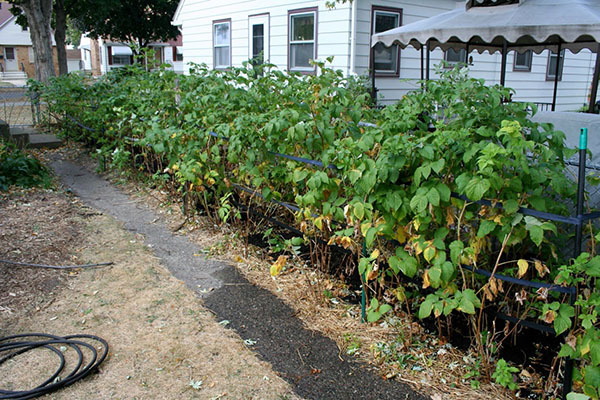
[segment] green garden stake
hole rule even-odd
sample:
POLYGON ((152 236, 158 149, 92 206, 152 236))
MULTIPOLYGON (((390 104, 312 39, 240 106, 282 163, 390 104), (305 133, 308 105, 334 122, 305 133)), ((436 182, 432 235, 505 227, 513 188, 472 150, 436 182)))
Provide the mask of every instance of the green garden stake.
MULTIPOLYGON (((365 289, 366 281, 366 276, 364 271, 361 275, 362 279, 362 283, 361 306, 361 322, 364 323, 366 322, 366 287, 365 289)), ((365 257, 367 252, 365 243, 363 240, 362 252, 362 256, 365 257)))
POLYGON ((580 140, 579 149, 582 150, 587 150, 588 130, 587 128, 581 128, 580 135, 580 140))

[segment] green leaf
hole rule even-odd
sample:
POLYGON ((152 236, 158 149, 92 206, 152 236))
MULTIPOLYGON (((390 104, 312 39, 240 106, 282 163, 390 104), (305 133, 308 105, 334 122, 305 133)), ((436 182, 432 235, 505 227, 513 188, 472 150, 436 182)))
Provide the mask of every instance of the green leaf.
POLYGON ((368 229, 365 238, 365 243, 367 247, 371 247, 375 239, 377 232, 377 228, 373 227, 372 227, 368 229))
POLYGON ((361 203, 355 203, 353 208, 353 212, 356 217, 360 220, 362 220, 364 216, 364 205, 361 203))
POLYGON ((308 176, 308 172, 307 170, 299 169, 295 169, 293 173, 293 179, 295 182, 299 182, 303 180, 308 176))
POLYGON ((512 199, 504 202, 503 203, 503 207, 505 211, 509 214, 513 214, 517 212, 519 209, 519 205, 517 200, 512 199))
POLYGON ((464 248, 464 244, 462 241, 456 240, 449 245, 450 250, 450 254, 452 262, 456 265, 460 265, 460 257, 464 248))
POLYGON ((374 322, 380 319, 382 315, 390 311, 393 307, 388 304, 380 304, 376 298, 373 298, 369 307, 367 311, 367 322, 374 322))
POLYGON ((418 267, 418 264, 417 259, 411 256, 404 259, 402 261, 400 265, 400 269, 404 275, 405 275, 410 278, 414 277, 417 271, 418 267))
POLYGON ((567 304, 560 304, 560 306, 554 320, 554 328, 557 335, 559 335, 567 330, 571 327, 571 319, 575 314, 574 308, 567 304))
POLYGON ((356 183, 357 180, 362 176, 362 172, 361 171, 356 169, 351 169, 353 170, 348 171, 348 175, 349 179, 352 184, 356 183))
POLYGON ((418 213, 420 213, 426 210, 428 204, 428 200, 425 196, 418 194, 411 199, 410 203, 410 207, 418 213))
POLYGON ((476 176, 470 180, 465 189, 465 193, 471 201, 477 201, 482 199, 490 187, 491 185, 489 180, 482 178, 476 176))
POLYGON ((418 318, 421 319, 427 318, 431 313, 433 308, 434 302, 434 300, 428 296, 425 301, 422 302, 419 308, 418 314, 418 318))
POLYGON ((595 277, 600 277, 600 256, 595 256, 586 263, 585 269, 585 273, 590 276, 595 277))
POLYGON ((542 241, 543 241, 544 236, 543 229, 539 226, 530 226, 528 230, 529 230, 529 235, 532 241, 538 246, 540 246, 542 241))
POLYGON ((496 228, 497 224, 493 221, 487 220, 483 220, 480 224, 477 235, 478 238, 482 238, 486 236, 490 233, 496 228))
POLYGON ((439 206, 440 200, 440 196, 438 192, 435 188, 431 188, 427 194, 427 198, 429 202, 430 203, 434 206, 439 206))
POLYGON ((401 260, 396 256, 392 256, 388 258, 388 263, 390 267, 394 272, 394 274, 398 274, 400 272, 401 264, 401 260))
POLYGON ((590 400, 591 398, 585 394, 572 392, 568 394, 567 393, 566 399, 569 400, 590 400))
POLYGON ((442 158, 432 163, 431 162, 431 167, 435 172, 439 174, 442 169, 444 168, 445 164, 445 159, 442 158))
POLYGON ((600 367, 593 366, 589 366, 585 368, 584 382, 587 384, 595 388, 600 388, 600 367))
POLYGON ((444 183, 439 183, 436 187, 440 195, 440 197, 443 202, 447 202, 450 200, 451 192, 447 185, 443 184, 444 183))
POLYGON ((598 341, 593 341, 590 347, 590 352, 592 364, 595 366, 599 366, 600 364, 600 342, 598 341))

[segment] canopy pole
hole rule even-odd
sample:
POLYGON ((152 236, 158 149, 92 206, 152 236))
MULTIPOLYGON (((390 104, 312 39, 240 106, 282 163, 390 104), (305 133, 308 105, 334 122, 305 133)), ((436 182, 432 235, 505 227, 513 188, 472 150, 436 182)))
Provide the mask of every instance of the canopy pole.
POLYGON ((507 52, 508 48, 508 44, 505 38, 504 41, 502 50, 501 67, 500 85, 504 87, 505 86, 506 70, 507 52))
POLYGON ((594 113, 598 87, 598 82, 600 78, 600 43, 598 43, 598 47, 596 53, 596 59, 595 68, 593 76, 591 91, 590 96, 590 102, 589 107, 587 113, 594 113))
POLYGON ((555 74, 554 85, 553 94, 552 107, 551 111, 555 111, 556 107, 557 91, 560 72, 561 58, 562 44, 559 40, 558 47, 557 60, 555 74))
POLYGON ((429 81, 430 79, 430 43, 429 39, 426 43, 427 48, 426 59, 426 81, 429 81))
POLYGON ((421 71, 420 69, 421 75, 421 80, 424 80, 424 46, 421 46, 420 57, 420 65, 421 71))
POLYGON ((370 71, 372 87, 371 96, 374 105, 376 106, 377 102, 377 92, 375 84, 375 78, 374 57, 374 48, 375 47, 371 46, 370 51, 370 71))

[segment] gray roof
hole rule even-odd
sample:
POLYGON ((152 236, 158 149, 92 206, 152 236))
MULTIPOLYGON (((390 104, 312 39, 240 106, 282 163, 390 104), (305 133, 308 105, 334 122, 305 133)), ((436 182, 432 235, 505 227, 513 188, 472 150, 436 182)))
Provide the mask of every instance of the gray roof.
POLYGON ((373 35, 372 45, 381 42, 387 46, 398 44, 403 48, 410 45, 418 49, 429 40, 432 49, 439 47, 445 50, 449 48, 457 49, 466 47, 468 41, 470 50, 495 52, 502 49, 505 39, 508 43, 508 50, 525 50, 530 49, 537 53, 547 49, 557 51, 557 44, 561 41, 562 47, 576 53, 585 48, 597 52, 600 39, 600 0, 520 0, 518 4, 501 5, 489 7, 469 7, 469 1, 463 7, 384 32, 373 35))

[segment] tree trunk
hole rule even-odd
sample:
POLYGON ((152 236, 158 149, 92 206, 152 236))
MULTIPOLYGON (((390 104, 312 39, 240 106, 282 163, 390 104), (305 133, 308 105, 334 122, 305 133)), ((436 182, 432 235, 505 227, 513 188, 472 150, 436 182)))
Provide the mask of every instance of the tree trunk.
POLYGON ((47 82, 50 77, 56 76, 53 60, 51 33, 52 0, 24 0, 18 3, 26 15, 33 47, 35 63, 36 79, 43 82, 47 82))
POLYGON ((66 17, 63 0, 55 0, 54 6, 55 24, 56 24, 54 36, 57 50, 58 68, 59 75, 64 75, 68 73, 68 67, 66 47, 66 17))

